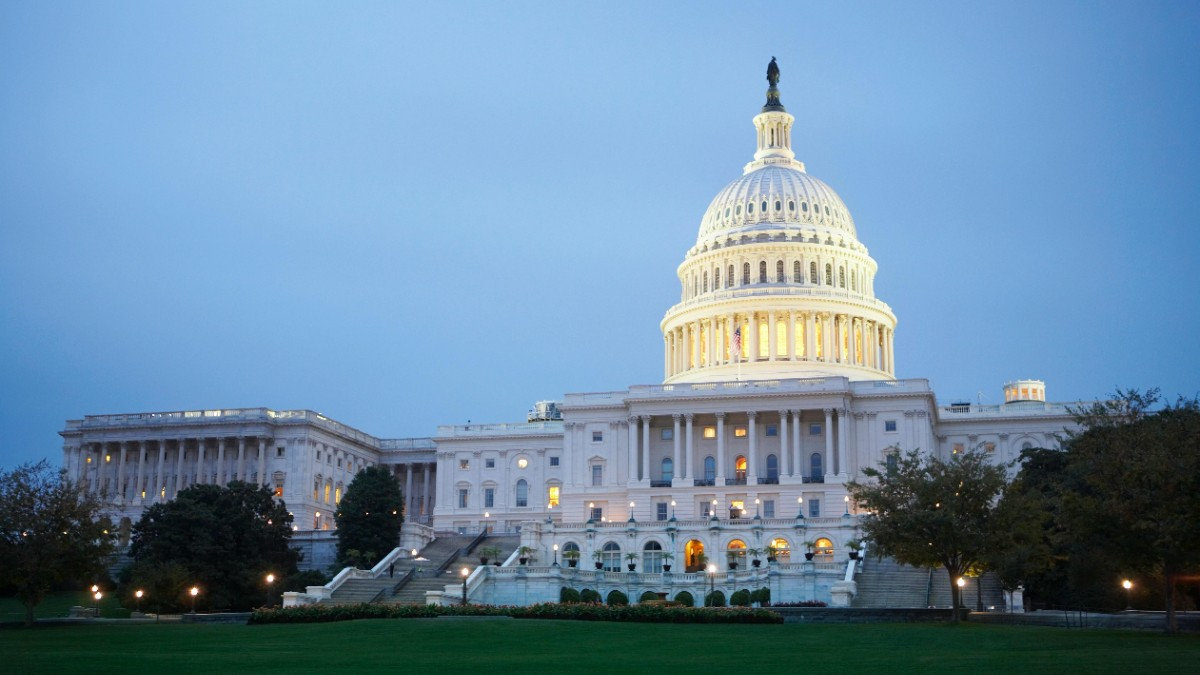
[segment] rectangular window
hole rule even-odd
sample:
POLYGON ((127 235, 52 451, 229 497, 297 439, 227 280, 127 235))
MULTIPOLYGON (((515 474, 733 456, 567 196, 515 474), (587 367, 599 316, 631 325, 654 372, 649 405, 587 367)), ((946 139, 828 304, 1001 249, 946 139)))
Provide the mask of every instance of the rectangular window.
POLYGON ((549 466, 554 467, 560 466, 560 458, 557 456, 550 456, 549 459, 549 466))
POLYGON ((775 500, 763 500, 762 504, 763 510, 763 518, 775 518, 775 500))
POLYGON ((893 432, 897 431, 897 420, 885 420, 885 432, 893 432))
POLYGON ((486 508, 490 508, 494 507, 494 503, 495 489, 490 487, 484 489, 484 505, 486 508))
POLYGON ((592 480, 592 486, 603 486, 603 466, 600 464, 593 464, 591 468, 592 480))
POLYGON ((705 426, 703 429, 703 438, 708 439, 716 439, 716 427, 712 426, 705 426))
POLYGON ((592 431, 592 442, 596 443, 603 442, 603 431, 592 431))
POLYGON ((469 490, 465 488, 460 488, 458 491, 458 508, 466 508, 468 505, 469 490))
POLYGON ((815 436, 821 435, 821 424, 810 424, 809 430, 809 434, 815 436))
POLYGON ((660 432, 660 439, 666 441, 673 440, 673 428, 663 428, 660 432))
POLYGON ((964 451, 964 444, 960 443, 955 443, 952 450, 953 454, 957 455, 958 454, 962 454, 964 451))
POLYGON ((995 444, 991 442, 984 443, 984 448, 985 452, 990 453, 995 453, 995 444))
POLYGON ((465 470, 469 469, 469 459, 459 459, 459 470, 465 470))
POLYGON ((778 427, 775 425, 766 425, 766 437, 778 437, 778 427))
POLYGON ((665 502, 658 502, 656 505, 656 521, 666 521, 668 518, 668 504, 665 502))
POLYGON ((284 457, 285 455, 285 448, 283 447, 277 447, 277 452, 276 456, 279 457, 284 457))
POLYGON ((700 505, 700 510, 702 518, 707 518, 711 517, 712 513, 711 508, 711 502, 707 500, 703 500, 700 505))
MULTIPOLYGON (((318 450, 316 453, 316 459, 317 461, 321 461, 322 457, 322 453, 318 450)), ((90 462, 90 457, 89 460, 90 462)))
POLYGON ((495 468, 495 459, 490 458, 485 460, 485 468, 490 469, 495 468))
POLYGON ((342 461, 343 461, 340 457, 337 461, 337 466, 338 468, 342 468, 342 461))
POLYGON ((548 489, 548 506, 554 507, 559 505, 560 488, 557 486, 550 486, 548 489))
POLYGON ((734 426, 734 437, 741 438, 746 437, 747 433, 747 428, 744 426, 734 426))
POLYGON ((809 517, 820 517, 820 499, 814 498, 808 500, 809 510, 809 517))
POLYGON ((590 512, 590 519, 597 522, 601 521, 603 518, 603 507, 591 507, 590 512))

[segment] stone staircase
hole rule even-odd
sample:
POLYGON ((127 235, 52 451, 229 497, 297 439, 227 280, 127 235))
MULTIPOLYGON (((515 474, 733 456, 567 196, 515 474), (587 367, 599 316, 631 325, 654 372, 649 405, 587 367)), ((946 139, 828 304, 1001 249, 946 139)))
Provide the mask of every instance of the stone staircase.
MULTIPOLYGON (((932 606, 947 608, 951 606, 952 600, 948 576, 943 568, 931 570, 902 565, 892 559, 869 556, 856 576, 857 593, 852 603, 852 607, 873 608, 921 608, 932 606)), ((977 582, 981 583, 982 603, 985 609, 989 606, 1004 607, 1004 593, 995 577, 986 573, 981 579, 968 578, 962 597, 963 605, 969 609, 977 608, 977 582)))
MULTIPOLYGON (((445 559, 435 560, 434 555, 426 555, 426 551, 422 551, 422 555, 431 559, 421 571, 393 596, 381 601, 391 604, 426 604, 426 591, 443 591, 446 585, 461 582, 460 569, 464 564, 472 569, 479 564, 479 548, 495 546, 503 550, 498 560, 504 561, 519 546, 519 536, 495 536, 485 538, 469 556, 460 559, 457 555, 458 549, 470 543, 471 537, 454 537, 461 540, 460 544, 451 551, 454 556, 449 565, 443 572, 437 573, 437 569, 445 559)), ((442 539, 438 538, 427 550, 431 549, 442 539)))
POLYGON ((394 596, 397 586, 409 570, 423 570, 408 582, 410 585, 426 574, 430 573, 448 559, 457 558, 459 549, 469 544, 474 537, 455 535, 440 536, 419 552, 418 559, 406 557, 396 561, 393 575, 386 574, 377 578, 348 578, 331 596, 328 602, 334 604, 351 604, 377 601, 387 601, 394 596))

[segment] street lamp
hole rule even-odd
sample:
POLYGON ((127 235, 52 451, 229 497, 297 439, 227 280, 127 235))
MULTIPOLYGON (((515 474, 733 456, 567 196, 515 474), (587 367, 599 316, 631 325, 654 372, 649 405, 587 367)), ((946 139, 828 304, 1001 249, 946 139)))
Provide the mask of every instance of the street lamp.
POLYGON ((715 577, 717 570, 716 564, 709 564, 707 568, 707 572, 710 582, 710 592, 706 602, 705 603, 706 606, 715 601, 714 594, 715 596, 715 577))
POLYGON ((675 518, 675 512, 676 502, 677 501, 673 500, 670 502, 671 508, 671 519, 674 520, 675 518))
POLYGON ((267 584, 267 603, 268 607, 273 607, 272 599, 271 595, 272 589, 272 585, 275 580, 275 575, 269 572, 265 579, 267 584))
POLYGON ((847 495, 843 497, 845 508, 843 517, 849 517, 848 504, 849 506, 849 496, 847 495))
POLYGON ((798 496, 797 501, 798 507, 797 520, 801 520, 804 519, 803 510, 803 496, 798 496))
POLYGON ((1127 597, 1127 604, 1126 611, 1132 611, 1131 600, 1131 590, 1134 584, 1128 579, 1123 580, 1121 585, 1125 590, 1127 597))
POLYGON ((554 559, 553 566, 558 568, 557 556, 559 548, 558 543, 554 543, 552 548, 553 548, 554 559))
POLYGON ((196 598, 199 592, 198 587, 194 586, 190 588, 189 593, 191 597, 191 605, 192 603, 191 612, 194 616, 195 612, 195 606, 196 598))
POLYGON ((140 614, 140 603, 142 598, 144 594, 144 590, 139 589, 135 591, 136 605, 136 611, 140 614))
POLYGON ((486 534, 488 531, 488 519, 490 516, 490 512, 485 511, 483 515, 484 520, 483 525, 483 530, 486 534))
POLYGON ((463 567, 461 570, 462 582, 462 605, 467 605, 467 582, 469 574, 469 571, 467 567, 463 567))
POLYGON ((960 576, 955 582, 958 588, 958 596, 955 600, 954 606, 954 610, 957 610, 961 604, 961 598, 963 590, 965 586, 965 578, 960 576))
POLYGON ((635 520, 634 515, 635 502, 630 500, 629 505, 629 521, 632 522, 635 520))
MULTIPOLYGON (((102 597, 102 593, 97 590, 94 594, 95 603, 94 610, 95 617, 99 618, 98 604, 102 597)), ((95 586, 92 588, 96 588, 95 586)))

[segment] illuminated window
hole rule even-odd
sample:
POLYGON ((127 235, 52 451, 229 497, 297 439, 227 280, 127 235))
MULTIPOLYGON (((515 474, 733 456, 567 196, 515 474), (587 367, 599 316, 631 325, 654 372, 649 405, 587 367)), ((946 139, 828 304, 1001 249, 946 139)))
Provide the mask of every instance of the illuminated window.
POLYGON ((960 443, 955 443, 953 446, 952 453, 956 455, 964 452, 964 444, 960 443))
POLYGON ((708 439, 712 439, 716 438, 716 427, 712 426, 704 426, 702 434, 703 438, 708 439))
POLYGON ((738 438, 747 437, 747 427, 743 426, 734 426, 734 436, 738 438))
POLYGON ((814 551, 817 559, 823 559, 827 561, 832 559, 834 551, 832 542, 826 538, 816 539, 814 551))
POLYGON ((528 466, 528 462, 527 458, 521 457, 523 458, 518 459, 517 464, 518 468, 524 469, 528 466))
POLYGON ((465 470, 469 469, 470 465, 469 459, 459 459, 459 470, 465 470))
POLYGON ((528 507, 528 483, 523 479, 519 479, 516 484, 516 501, 515 505, 518 507, 528 507))
POLYGON ((805 327, 803 318, 799 316, 794 316, 794 354, 799 357, 806 357, 805 327))
POLYGON ((991 442, 984 443, 984 448, 985 452, 990 453, 994 453, 995 449, 995 444, 991 442))
POLYGON ((334 504, 340 504, 341 490, 340 484, 334 491, 334 504))
POLYGON ((324 501, 327 505, 329 503, 332 489, 332 484, 328 483, 325 485, 324 496, 324 501))
POLYGON ((86 463, 92 463, 92 457, 90 456, 89 455, 86 459, 86 463))
POLYGON ((548 506, 554 507, 559 505, 560 491, 560 486, 550 486, 548 489, 548 506))
POLYGON ((107 463, 111 462, 111 455, 106 454, 105 457, 105 462, 107 463))
POLYGON ((740 558, 744 558, 745 554, 746 546, 745 542, 739 539, 734 539, 728 544, 727 551, 727 557, 732 561, 736 561, 740 558))
POLYGON ((786 357, 788 349, 787 338, 787 323, 783 317, 779 317, 776 322, 776 357, 786 357))
POLYGON ((735 460, 735 477, 740 483, 744 483, 746 479, 747 469, 747 461, 745 456, 739 455, 735 460))
POLYGON ((785 538, 775 538, 769 543, 769 547, 773 549, 775 557, 781 562, 786 562, 790 555, 790 543, 785 538))

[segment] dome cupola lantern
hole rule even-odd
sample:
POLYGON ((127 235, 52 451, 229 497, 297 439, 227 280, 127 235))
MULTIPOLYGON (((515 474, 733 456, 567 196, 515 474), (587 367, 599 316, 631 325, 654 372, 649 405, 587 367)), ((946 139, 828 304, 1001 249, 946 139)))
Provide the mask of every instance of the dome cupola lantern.
POLYGON ((701 220, 698 237, 677 271, 682 287, 681 302, 670 309, 663 320, 665 383, 843 376, 853 380, 894 380, 893 337, 896 319, 889 306, 874 297, 874 281, 877 265, 857 238, 855 224, 842 200, 828 185, 809 175, 792 150, 793 116, 785 111, 778 88, 780 70, 773 57, 767 71, 767 102, 753 119, 757 135, 757 150, 740 177, 718 192, 701 220))

